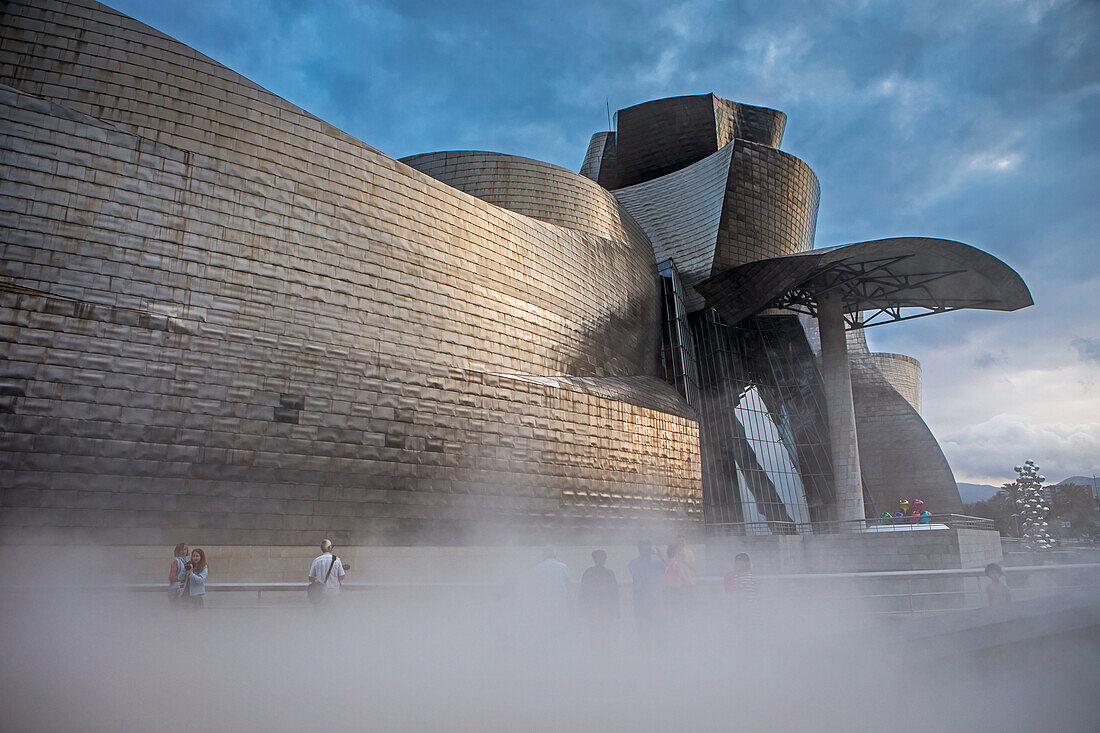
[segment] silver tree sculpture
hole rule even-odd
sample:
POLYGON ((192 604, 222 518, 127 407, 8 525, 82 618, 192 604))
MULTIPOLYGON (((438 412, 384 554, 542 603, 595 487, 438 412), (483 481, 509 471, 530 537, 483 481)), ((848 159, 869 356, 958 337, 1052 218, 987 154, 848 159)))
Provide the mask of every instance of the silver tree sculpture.
POLYGON ((1025 547, 1030 550, 1039 551, 1049 551, 1053 549, 1053 542, 1047 528, 1046 516, 1049 510, 1041 489, 1046 477, 1039 474, 1039 467, 1029 459, 1023 466, 1017 466, 1013 468, 1018 475, 1016 508, 1023 521, 1023 536, 1025 547))

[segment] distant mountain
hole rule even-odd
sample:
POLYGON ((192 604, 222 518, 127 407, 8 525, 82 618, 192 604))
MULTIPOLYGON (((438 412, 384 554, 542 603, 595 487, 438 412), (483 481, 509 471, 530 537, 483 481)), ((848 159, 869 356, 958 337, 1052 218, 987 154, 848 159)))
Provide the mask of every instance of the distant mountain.
MULTIPOLYGON (((1061 481, 1056 485, 1071 484, 1075 484, 1093 487, 1093 477, 1077 476, 1072 476, 1061 481)), ((1098 485, 1100 485, 1100 479, 1098 479, 1098 485)))
POLYGON ((957 485, 961 499, 963 504, 971 504, 980 501, 985 501, 992 497, 1000 490, 999 486, 958 482, 957 485))

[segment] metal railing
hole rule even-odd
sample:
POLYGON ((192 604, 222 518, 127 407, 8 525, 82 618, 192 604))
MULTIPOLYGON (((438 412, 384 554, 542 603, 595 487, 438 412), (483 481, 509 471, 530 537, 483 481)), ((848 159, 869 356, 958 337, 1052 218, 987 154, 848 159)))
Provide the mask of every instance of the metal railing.
POLYGON ((928 531, 938 529, 973 529, 995 531, 994 521, 986 518, 955 514, 935 514, 924 517, 882 518, 810 522, 772 521, 725 523, 710 523, 705 526, 707 534, 712 536, 827 535, 861 532, 928 531))
MULTIPOLYGON (((820 601, 829 597, 859 601, 865 610, 875 615, 912 615, 973 608, 984 605, 986 586, 983 568, 831 573, 766 574, 757 576, 761 585, 775 599, 798 604, 801 599, 820 601)), ((1100 589, 1100 562, 1059 565, 1036 565, 1004 568, 1014 600, 1025 600, 1061 592, 1083 589, 1100 589)), ((503 583, 473 582, 349 582, 342 585, 346 592, 392 597, 404 597, 418 594, 437 597, 445 595, 485 599, 500 596, 503 583)), ((205 586, 211 594, 254 593, 258 605, 266 594, 275 594, 291 601, 296 600, 283 594, 298 593, 297 601, 305 605, 307 582, 231 582, 227 583, 209 583, 205 586)), ((89 590, 118 592, 165 593, 166 587, 162 582, 98 586, 89 590)), ((722 576, 699 576, 694 583, 702 595, 718 596, 723 592, 722 576)), ((619 579, 624 600, 629 600, 631 581, 619 579)))

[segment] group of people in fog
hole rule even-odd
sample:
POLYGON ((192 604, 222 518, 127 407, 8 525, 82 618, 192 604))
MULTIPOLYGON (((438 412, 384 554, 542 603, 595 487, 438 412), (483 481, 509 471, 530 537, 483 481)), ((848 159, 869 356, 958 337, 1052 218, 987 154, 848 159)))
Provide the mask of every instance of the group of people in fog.
MULTIPOLYGON (((664 558, 649 539, 638 542, 638 555, 628 563, 626 569, 630 576, 633 615, 641 635, 648 635, 662 618, 677 618, 685 613, 690 604, 695 584, 696 557, 681 537, 668 546, 664 558)), ((507 583, 501 601, 532 621, 554 627, 564 623, 573 616, 573 582, 568 566, 559 560, 555 548, 548 547, 543 550, 542 560, 528 569, 520 581, 507 583)), ((582 619, 596 632, 607 633, 620 618, 620 587, 615 572, 607 566, 608 552, 598 549, 591 553, 593 564, 583 572, 576 593, 576 606, 582 619)), ((186 542, 176 544, 168 575, 168 597, 171 604, 182 608, 199 609, 203 608, 209 571, 204 549, 189 550, 186 542)), ((750 556, 742 552, 735 556, 732 569, 723 576, 723 585, 729 605, 742 622, 750 626, 760 620, 759 581, 753 571, 750 556)), ((336 555, 331 540, 323 539, 320 546, 321 552, 312 562, 307 576, 309 601, 317 605, 329 605, 339 597, 349 565, 336 555)), ((986 605, 995 606, 1010 603, 1010 594, 1001 565, 992 563, 983 571, 989 582, 986 592, 986 605)), ((920 520, 921 514, 910 514, 920 520)))
MULTIPOLYGON (((668 546, 664 557, 649 539, 639 542, 637 556, 628 563, 627 570, 631 578, 633 615, 644 632, 662 617, 682 615, 690 600, 695 583, 696 557, 681 537, 668 546)), ((529 568, 520 582, 507 584, 505 596, 521 599, 529 613, 558 624, 571 616, 573 607, 573 583, 569 568, 558 559, 555 548, 545 548, 541 561, 529 568)), ((581 616, 598 629, 608 629, 620 616, 620 584, 613 570, 607 567, 607 552, 599 548, 592 553, 593 565, 582 574, 576 599, 581 616)), ((168 594, 171 604, 195 609, 203 607, 209 569, 203 549, 189 550, 186 542, 175 545, 173 559, 168 571, 168 594)), ((309 601, 319 605, 329 604, 339 597, 349 565, 336 556, 332 541, 325 539, 320 544, 321 553, 312 562, 307 576, 309 601)), ((757 603, 757 582, 748 554, 741 553, 735 558, 734 567, 724 578, 726 590, 739 606, 751 611, 757 603)))
MULTIPOLYGON (((648 539, 638 543, 638 554, 626 566, 630 578, 632 610, 639 633, 644 637, 650 635, 663 619, 674 619, 684 616, 692 602, 697 566, 695 556, 682 537, 668 546, 664 555, 648 539)), ((502 599, 502 608, 521 613, 523 618, 536 627, 559 628, 572 617, 573 589, 569 568, 558 559, 555 549, 548 547, 543 552, 542 560, 530 568, 517 584, 509 584, 502 599)), ((592 553, 593 565, 585 570, 576 589, 576 606, 580 618, 596 633, 606 633, 621 617, 619 580, 607 564, 607 553, 600 548, 592 553)), ((758 583, 747 554, 741 553, 735 558, 734 567, 724 578, 724 586, 731 602, 747 621, 755 618, 758 605, 758 583)))
MULTIPOLYGON (((204 605, 209 568, 204 550, 197 548, 189 551, 187 543, 181 542, 174 547, 173 558, 168 571, 168 599, 171 604, 184 608, 201 609, 204 605)), ((319 604, 330 602, 339 596, 346 571, 351 567, 334 554, 333 543, 327 539, 321 541, 321 554, 312 561, 307 578, 309 583, 308 594, 310 601, 319 604)))

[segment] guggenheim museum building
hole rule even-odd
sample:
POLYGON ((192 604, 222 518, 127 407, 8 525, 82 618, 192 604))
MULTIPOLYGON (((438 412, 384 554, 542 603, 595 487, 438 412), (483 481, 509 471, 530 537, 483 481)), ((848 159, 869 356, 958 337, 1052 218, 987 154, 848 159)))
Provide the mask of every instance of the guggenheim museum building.
POLYGON ((809 165, 781 150, 785 113, 704 94, 651 101, 619 111, 615 131, 594 133, 578 173, 524 157, 477 151, 435 151, 396 161, 176 41, 91 0, 13 0, 0 6, 0 541, 174 543, 181 534, 209 544, 312 545, 324 533, 341 545, 462 544, 491 538, 536 542, 662 524, 697 536, 707 528, 783 534, 834 531, 895 508, 899 496, 919 496, 938 514, 962 508, 951 470, 920 414, 920 364, 905 355, 869 353, 864 329, 967 307, 1009 311, 1032 304, 1021 277, 998 259, 963 243, 914 236, 814 247, 820 185, 809 165))

